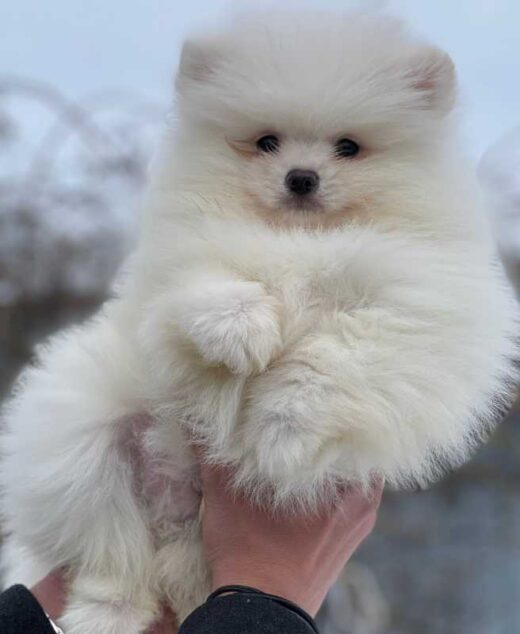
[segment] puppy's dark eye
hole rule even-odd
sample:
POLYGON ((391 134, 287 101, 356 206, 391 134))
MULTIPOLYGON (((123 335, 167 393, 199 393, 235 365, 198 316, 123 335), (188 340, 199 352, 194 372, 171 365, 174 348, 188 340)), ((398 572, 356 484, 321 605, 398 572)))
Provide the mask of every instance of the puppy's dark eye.
POLYGON ((257 140, 256 145, 258 149, 262 152, 267 153, 273 153, 278 151, 280 144, 279 138, 274 135, 266 135, 257 140))
POLYGON ((354 141, 348 138, 342 138, 336 142, 335 147, 335 152, 338 157, 345 158, 352 158, 356 156, 360 151, 360 146, 354 141))

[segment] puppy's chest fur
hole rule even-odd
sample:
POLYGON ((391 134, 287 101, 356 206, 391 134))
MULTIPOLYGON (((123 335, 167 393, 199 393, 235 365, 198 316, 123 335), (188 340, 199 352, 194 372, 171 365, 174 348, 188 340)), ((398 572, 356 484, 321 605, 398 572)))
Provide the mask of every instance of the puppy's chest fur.
MULTIPOLYGON (((380 292, 401 279, 402 257, 396 258, 395 246, 389 238, 369 231, 358 231, 319 236, 303 234, 273 235, 267 231, 250 236, 242 228, 237 236, 231 227, 225 234, 206 236, 203 242, 187 240, 173 254, 169 264, 160 266, 162 272, 178 269, 210 272, 221 266, 234 277, 262 285, 266 293, 278 302, 283 334, 283 349, 277 361, 278 370, 285 364, 283 350, 288 350, 317 329, 327 327, 328 317, 334 316, 334 327, 338 328, 338 314, 347 322, 351 314, 384 300, 380 292)), ((226 453, 239 442, 234 438, 241 419, 242 396, 238 398, 235 410, 233 400, 239 392, 253 389, 254 376, 246 381, 230 376, 226 370, 204 368, 192 355, 172 350, 177 365, 173 382, 168 381, 167 407, 146 418, 137 419, 132 426, 130 448, 136 475, 136 486, 158 538, 180 522, 198 513, 197 475, 186 451, 186 437, 192 430, 218 445, 217 435, 222 431, 226 453), (220 421, 214 412, 225 411, 227 418, 220 421), (208 410, 203 404, 210 400, 213 408, 208 410), (181 425, 171 425, 174 418, 181 425)), ((348 345, 345 335, 349 331, 353 338, 367 335, 353 330, 348 326, 343 331, 343 341, 348 345)), ((364 321, 357 319, 352 323, 358 328, 368 326, 369 316, 364 321)))
POLYGON ((242 279, 263 284, 267 293, 281 301, 285 317, 300 322, 317 312, 342 311, 353 309, 377 301, 380 289, 399 281, 405 274, 405 258, 403 246, 410 246, 414 242, 401 235, 387 234, 370 229, 357 227, 329 233, 316 234, 303 232, 274 233, 266 229, 252 232, 240 226, 230 225, 207 233, 205 239, 214 246, 202 255, 195 247, 185 258, 189 262, 194 257, 194 266, 200 265, 199 258, 208 269, 216 263, 223 263, 226 268, 242 279))

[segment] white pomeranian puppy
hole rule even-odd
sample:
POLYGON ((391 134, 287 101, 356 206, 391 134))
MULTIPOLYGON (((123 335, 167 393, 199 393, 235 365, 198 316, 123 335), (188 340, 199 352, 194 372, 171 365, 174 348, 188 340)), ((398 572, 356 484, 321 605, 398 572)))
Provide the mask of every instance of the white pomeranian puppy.
POLYGON ((177 79, 179 124, 170 131, 153 176, 138 245, 112 298, 93 320, 56 337, 40 349, 37 364, 25 372, 5 414, 1 479, 10 580, 28 581, 40 571, 66 565, 72 577, 69 604, 61 623, 68 634, 138 634, 157 616, 159 603, 167 601, 181 619, 206 597, 208 585, 199 536, 197 466, 189 445, 195 440, 205 447, 207 459, 235 467, 235 486, 274 508, 312 511, 321 502, 333 502, 337 483, 350 482, 365 487, 376 473, 395 486, 427 483, 461 461, 492 426, 504 405, 514 379, 515 303, 497 265, 472 174, 459 152, 450 115, 457 95, 454 67, 446 53, 413 38, 399 21, 373 13, 329 14, 300 12, 237 17, 227 28, 186 42, 177 79))

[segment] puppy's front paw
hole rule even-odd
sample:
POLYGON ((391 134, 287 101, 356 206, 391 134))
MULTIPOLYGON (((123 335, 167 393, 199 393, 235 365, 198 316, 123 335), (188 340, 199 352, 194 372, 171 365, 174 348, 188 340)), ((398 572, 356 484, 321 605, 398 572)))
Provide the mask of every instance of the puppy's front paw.
POLYGON ((281 333, 277 302, 265 292, 260 284, 248 282, 239 282, 233 281, 206 291, 187 299, 180 322, 181 327, 195 344, 204 360, 210 365, 226 365, 232 373, 245 375, 263 371, 281 348, 281 333))

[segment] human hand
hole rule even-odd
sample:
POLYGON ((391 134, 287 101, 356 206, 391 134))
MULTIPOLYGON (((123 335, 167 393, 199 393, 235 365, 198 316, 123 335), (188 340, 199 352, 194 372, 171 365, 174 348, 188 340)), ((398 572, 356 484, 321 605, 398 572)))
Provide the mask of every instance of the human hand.
POLYGON ((55 621, 61 616, 64 610, 66 601, 66 586, 63 575, 60 571, 54 571, 45 578, 37 583, 31 590, 31 592, 45 612, 55 621))
MULTIPOLYGON (((64 611, 66 604, 66 585, 63 575, 60 571, 55 571, 39 582, 30 590, 45 612, 50 616, 53 621, 57 622, 64 611)), ((177 634, 177 629, 175 617, 170 611, 165 611, 160 621, 148 630, 148 634, 177 634)))
POLYGON ((336 507, 328 513, 322 513, 313 517, 275 516, 250 504, 245 498, 229 491, 230 473, 225 469, 202 464, 201 471, 204 500, 203 539, 206 557, 212 573, 213 589, 228 585, 246 585, 291 600, 312 615, 317 613, 329 589, 337 579, 343 567, 360 544, 373 529, 384 486, 381 481, 375 483, 368 497, 356 489, 347 488, 342 494, 336 507))

